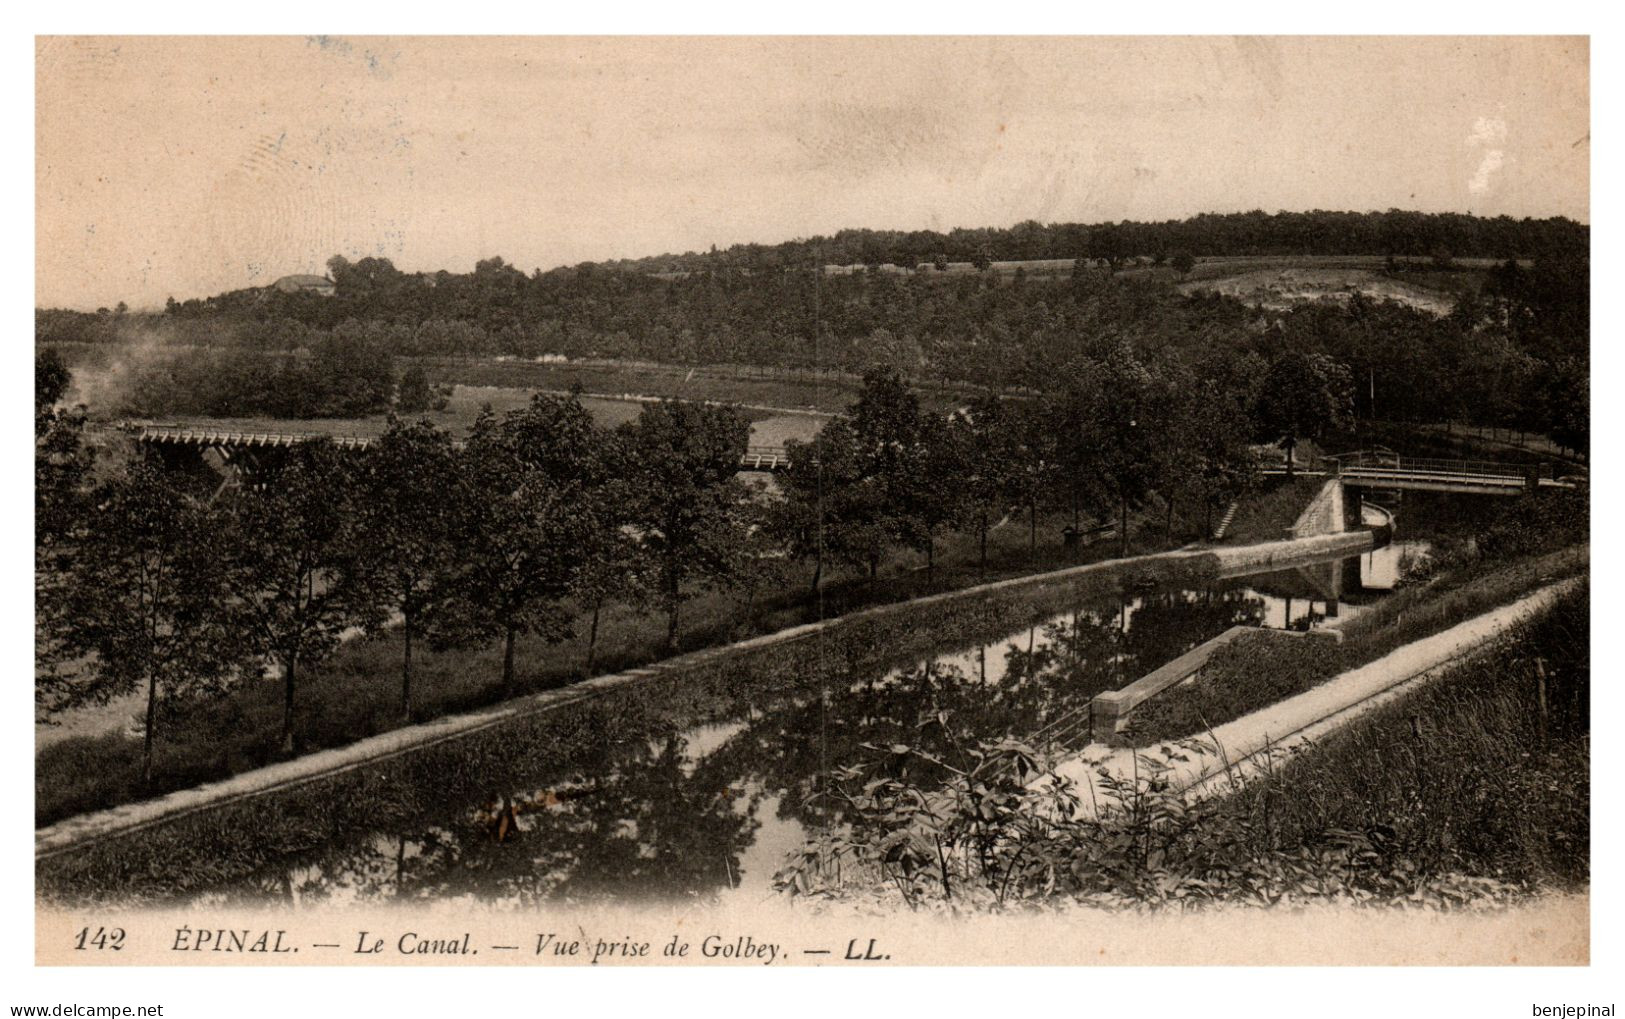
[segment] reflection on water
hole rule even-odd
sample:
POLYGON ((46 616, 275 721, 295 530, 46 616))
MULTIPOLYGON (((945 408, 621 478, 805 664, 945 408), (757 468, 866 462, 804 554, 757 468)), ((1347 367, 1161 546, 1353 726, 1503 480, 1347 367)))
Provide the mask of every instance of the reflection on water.
POLYGON ((835 683, 799 677, 774 677, 747 691, 703 690, 694 695, 709 722, 684 726, 662 711, 610 713, 607 735, 590 740, 588 749, 514 773, 490 774, 488 792, 476 802, 451 802, 402 826, 303 854, 205 896, 212 903, 276 899, 311 902, 465 898, 518 906, 548 901, 673 900, 768 897, 772 876, 811 829, 840 821, 840 806, 819 795, 821 776, 899 742, 925 750, 948 765, 967 762, 959 741, 1016 734, 1050 746, 1076 746, 1088 740, 1087 702, 1097 693, 1124 685, 1234 625, 1307 628, 1349 618, 1394 583, 1402 558, 1422 549, 1396 546, 1354 559, 1253 576, 1203 589, 1164 591, 1086 605, 1000 639, 835 683))

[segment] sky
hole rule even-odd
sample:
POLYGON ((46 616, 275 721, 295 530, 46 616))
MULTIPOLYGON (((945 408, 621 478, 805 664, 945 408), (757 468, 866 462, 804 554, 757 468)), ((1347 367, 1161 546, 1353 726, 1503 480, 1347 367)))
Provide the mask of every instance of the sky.
POLYGON ((143 306, 268 283, 287 273, 321 273, 331 255, 388 257, 404 271, 466 270, 495 254, 524 269, 804 237, 848 227, 923 229, 1182 217, 1205 211, 1406 209, 1589 219, 1589 48, 1585 38, 1435 37, 755 38, 486 38, 208 37, 42 38, 36 42, 36 302, 43 307, 143 306))

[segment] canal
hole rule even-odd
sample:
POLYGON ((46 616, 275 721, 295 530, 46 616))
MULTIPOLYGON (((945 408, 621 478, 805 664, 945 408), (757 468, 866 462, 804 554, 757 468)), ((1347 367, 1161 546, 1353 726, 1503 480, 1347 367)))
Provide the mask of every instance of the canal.
POLYGON ((1410 540, 1352 559, 1224 580, 1199 589, 1155 590, 1078 607, 989 642, 945 648, 933 657, 842 679, 780 675, 747 691, 685 688, 679 698, 633 697, 585 722, 559 722, 556 755, 547 745, 528 749, 522 766, 479 776, 479 796, 415 799, 411 821, 287 855, 249 877, 188 897, 203 905, 281 902, 334 904, 459 899, 505 904, 677 901, 753 903, 773 896, 773 876, 810 833, 841 820, 841 808, 822 792, 825 775, 896 744, 914 745, 949 761, 976 740, 1012 736, 1056 750, 1087 742, 1089 699, 1125 684, 1234 625, 1306 629, 1353 618, 1395 585, 1407 561, 1426 552, 1426 543, 1410 540))

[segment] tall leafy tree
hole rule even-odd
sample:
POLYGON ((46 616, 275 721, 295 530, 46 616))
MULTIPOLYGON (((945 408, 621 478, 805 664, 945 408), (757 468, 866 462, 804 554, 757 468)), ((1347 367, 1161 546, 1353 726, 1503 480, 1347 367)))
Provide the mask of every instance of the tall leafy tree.
MULTIPOLYGON (((1098 424, 1096 410, 1105 398, 1097 391, 1101 381, 1085 359, 1073 359, 1057 372, 1030 430, 1029 441, 1037 441, 1040 433, 1048 436, 1054 467, 1050 473, 1057 504, 1070 509, 1073 527, 1078 527, 1083 507, 1099 502, 1098 461, 1099 439, 1094 430, 1098 424)), ((1031 508, 1036 513, 1036 501, 1031 508)))
POLYGON ((1129 510, 1142 501, 1157 479, 1159 459, 1167 434, 1167 395, 1150 368, 1138 358, 1129 346, 1121 343, 1100 360, 1087 360, 1077 365, 1078 431, 1064 438, 1073 445, 1071 458, 1097 486, 1097 504, 1106 513, 1116 512, 1121 555, 1127 556, 1130 548, 1128 521, 1129 510))
POLYGON ((850 420, 839 418, 830 420, 809 443, 793 442, 787 444, 790 466, 780 477, 786 493, 777 526, 793 555, 813 561, 812 587, 816 591, 832 563, 867 568, 872 576, 893 541, 892 519, 880 480, 868 472, 870 462, 860 455, 856 437, 850 420))
POLYGON ((1261 427, 1286 450, 1289 476, 1294 466, 1296 445, 1304 438, 1314 439, 1346 424, 1352 415, 1353 399, 1353 380, 1346 366, 1327 354, 1288 352, 1270 364, 1259 398, 1258 410, 1261 427))
POLYGON ((458 511, 467 503, 457 497, 464 482, 449 433, 427 421, 411 423, 392 418, 387 431, 364 451, 357 465, 353 561, 354 580, 375 595, 367 601, 399 614, 403 643, 401 670, 401 711, 409 719, 412 712, 412 657, 415 644, 438 600, 445 598, 452 574, 460 560, 458 511))
POLYGON ((917 396, 893 368, 875 368, 865 373, 858 399, 849 409, 859 478, 866 502, 876 511, 868 524, 867 542, 869 572, 872 579, 887 546, 913 540, 926 552, 931 529, 925 526, 920 513, 928 508, 919 499, 924 490, 922 472, 926 466, 923 420, 917 396))
POLYGON ((1060 467, 1059 436, 1053 428, 1045 406, 1035 400, 1007 411, 1015 456, 1012 471, 1008 479, 1011 504, 1026 508, 1028 517, 1029 549, 1036 549, 1038 507, 1060 486, 1060 467))
POLYGON ((498 637, 503 641, 503 683, 512 686, 515 674, 515 647, 520 634, 531 634, 555 644, 571 634, 568 600, 589 560, 589 553, 602 527, 600 496, 608 469, 602 450, 602 434, 576 396, 537 394, 529 406, 498 418, 487 409, 474 425, 463 453, 466 508, 460 553, 462 563, 452 587, 458 612, 445 620, 450 638, 460 641, 498 637))
POLYGON ((1257 467, 1249 441, 1257 428, 1246 408, 1246 401, 1236 393, 1226 389, 1220 380, 1195 373, 1181 377, 1181 389, 1172 402, 1173 414, 1169 422, 1170 452, 1163 461, 1164 482, 1172 510, 1173 493, 1184 492, 1195 498, 1203 509, 1203 535, 1210 534, 1212 510, 1219 504, 1237 498, 1256 481, 1257 467))
POLYGON ((952 427, 946 418, 932 414, 922 414, 918 420, 914 446, 900 467, 901 473, 895 482, 899 530, 908 542, 926 555, 928 576, 934 581, 935 551, 938 538, 942 532, 964 523, 969 506, 964 486, 965 474, 970 456, 969 435, 963 429, 952 427))
POLYGON ((598 438, 598 462, 604 466, 601 482, 593 494, 594 522, 584 539, 583 560, 573 585, 574 595, 584 608, 589 606, 588 643, 584 664, 584 672, 590 676, 594 668, 602 614, 607 602, 620 601, 641 604, 648 595, 647 565, 641 554, 634 514, 636 478, 625 471, 625 435, 621 432, 602 432, 598 438))
POLYGON ((47 350, 36 357, 35 402, 35 474, 34 478, 36 634, 36 662, 41 672, 35 695, 49 702, 57 677, 54 670, 70 653, 64 645, 64 625, 69 621, 65 599, 73 588, 72 565, 78 540, 84 533, 89 504, 88 496, 94 457, 84 437, 86 415, 83 407, 69 408, 60 406, 71 384, 71 375, 54 351, 47 350))
POLYGON ((995 518, 1015 503, 1023 456, 1018 416, 1011 411, 1006 401, 993 396, 977 397, 961 412, 949 419, 948 427, 956 437, 961 456, 959 478, 950 480, 964 495, 967 512, 977 531, 980 565, 986 566, 988 532, 995 518))
POLYGON ((105 703, 109 698, 145 689, 145 726, 142 761, 142 783, 150 786, 162 700, 222 689, 251 655, 251 645, 242 640, 230 609, 225 570, 218 555, 221 518, 167 478, 161 467, 140 461, 99 488, 72 572, 65 605, 66 645, 80 658, 78 678, 57 688, 56 708, 87 702, 105 703))
POLYGON ((395 410, 402 414, 414 414, 431 410, 439 411, 445 408, 449 400, 450 388, 431 384, 422 365, 415 362, 408 366, 402 374, 395 393, 395 410))
POLYGON ((726 585, 739 567, 745 536, 741 509, 742 492, 735 476, 748 442, 749 423, 735 408, 684 402, 666 401, 645 406, 639 418, 624 429, 624 440, 637 481, 632 510, 658 594, 668 614, 666 650, 676 650, 685 588, 726 585))
POLYGON ((284 752, 295 751, 296 690, 300 667, 312 667, 330 655, 346 627, 375 620, 378 607, 369 588, 355 582, 354 506, 355 492, 352 462, 327 440, 305 442, 290 448, 286 462, 260 485, 243 489, 237 500, 224 548, 227 581, 244 630, 256 648, 281 670, 284 693, 281 742, 284 752))

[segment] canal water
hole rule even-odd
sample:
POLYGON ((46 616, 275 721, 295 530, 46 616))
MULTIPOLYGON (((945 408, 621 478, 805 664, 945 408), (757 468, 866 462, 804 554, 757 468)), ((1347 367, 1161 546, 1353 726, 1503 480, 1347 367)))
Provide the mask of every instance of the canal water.
POLYGON ((1354 618, 1396 583, 1405 562, 1426 553, 1425 543, 1401 542, 1358 558, 1233 579, 1200 589, 1164 590, 1083 606, 994 640, 834 683, 783 678, 746 692, 698 691, 683 710, 631 703, 578 751, 510 774, 481 775, 483 790, 475 797, 444 803, 409 822, 279 861, 250 878, 193 897, 209 905, 273 900, 327 904, 462 899, 515 907, 551 902, 678 901, 751 903, 773 897, 773 876, 814 831, 840 820, 840 808, 823 792, 830 772, 903 743, 949 760, 974 741, 1012 736, 1060 750, 1087 743, 1087 704, 1095 694, 1130 682, 1234 625, 1306 629, 1354 618))

